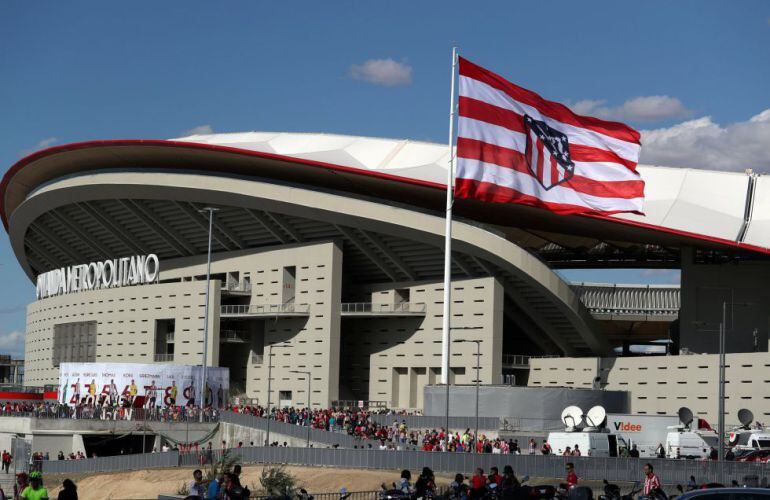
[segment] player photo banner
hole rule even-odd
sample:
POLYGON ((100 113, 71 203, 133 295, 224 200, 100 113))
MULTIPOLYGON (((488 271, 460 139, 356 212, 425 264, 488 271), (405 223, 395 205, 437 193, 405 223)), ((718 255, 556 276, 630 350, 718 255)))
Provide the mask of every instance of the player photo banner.
MULTIPOLYGON (((59 403, 75 406, 79 403, 90 404, 115 403, 134 405, 134 401, 141 401, 144 407, 156 407, 198 405, 199 390, 198 385, 202 379, 202 367, 198 366, 161 364, 111 363, 61 363, 58 393, 59 403)), ((227 404, 229 389, 229 368, 209 367, 207 373, 206 405, 222 408, 227 404)))

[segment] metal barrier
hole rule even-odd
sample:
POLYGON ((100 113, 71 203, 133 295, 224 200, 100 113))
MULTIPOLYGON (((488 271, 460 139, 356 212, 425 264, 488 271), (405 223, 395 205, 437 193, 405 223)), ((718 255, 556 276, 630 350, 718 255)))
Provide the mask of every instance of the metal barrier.
POLYGON ((385 304, 366 302, 359 303, 341 303, 340 313, 344 315, 354 315, 358 314, 365 315, 398 315, 402 314, 413 315, 424 315, 426 310, 426 303, 413 303, 405 302, 399 303, 385 304))
POLYGON ((292 303, 270 304, 244 305, 222 305, 220 315, 225 316, 262 316, 283 315, 306 316, 309 314, 309 305, 305 304, 298 304, 291 302, 292 303))
MULTIPOLYGON (((392 414, 390 415, 382 414, 380 415, 371 415, 371 420, 378 424, 385 426, 393 424, 396 420, 399 424, 405 421, 408 429, 437 429, 446 427, 446 417, 440 416, 404 415, 392 414)), ((449 421, 450 430, 456 430, 475 429, 476 421, 475 417, 450 416, 449 421)), ((479 430, 491 430, 498 431, 501 427, 501 421, 499 417, 479 417, 479 430)))
MULTIPOLYGON (((765 477, 768 469, 765 464, 746 462, 725 462, 684 460, 516 455, 429 452, 415 451, 388 451, 356 449, 264 447, 230 449, 231 456, 237 457, 241 464, 275 464, 392 470, 410 469, 417 472, 426 466, 437 472, 470 474, 477 466, 487 470, 494 466, 500 468, 510 464, 519 476, 527 474, 532 477, 555 478, 564 477, 565 463, 573 462, 577 473, 583 480, 602 480, 630 482, 643 479, 642 466, 646 463, 651 463, 665 486, 685 484, 692 474, 699 483, 716 482, 727 484, 734 479, 742 483, 744 476, 765 477)), ((43 473, 82 473, 183 466, 201 466, 201 454, 168 452, 162 453, 128 455, 79 460, 57 461, 44 461, 38 463, 43 473)), ((214 450, 211 459, 218 460, 221 456, 221 450, 214 450)))
POLYGON ((54 474, 89 473, 132 470, 138 470, 154 468, 169 468, 178 467, 180 463, 178 451, 170 451, 172 452, 123 455, 76 460, 48 460, 40 461, 33 464, 44 474, 54 474))

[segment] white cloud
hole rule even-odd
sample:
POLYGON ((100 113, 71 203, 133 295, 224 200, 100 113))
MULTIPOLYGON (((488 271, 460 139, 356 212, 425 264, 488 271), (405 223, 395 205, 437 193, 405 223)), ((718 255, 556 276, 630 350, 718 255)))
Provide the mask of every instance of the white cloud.
POLYGON ((571 106, 572 110, 579 114, 592 116, 609 120, 643 122, 654 122, 671 119, 679 119, 691 116, 693 112, 685 107, 679 99, 663 95, 656 95, 652 96, 640 96, 625 101, 622 105, 614 107, 606 106, 606 100, 581 100, 571 106))
POLYGON ((650 130, 642 130, 642 147, 640 161, 648 164, 739 171, 751 168, 757 171, 770 172, 770 157, 767 153, 767 147, 770 142, 770 108, 747 120, 723 126, 714 122, 710 116, 683 122, 670 127, 650 130))
POLYGON ((14 357, 18 357, 24 355, 24 333, 20 331, 15 330, 8 333, 0 333, 0 353, 6 354, 10 354, 14 357))
POLYGON ((22 150, 18 153, 20 157, 27 156, 38 151, 52 146, 58 142, 58 138, 54 137, 49 137, 39 141, 33 146, 27 149, 22 150))
POLYGON ((370 59, 361 64, 352 64, 349 70, 349 76, 354 79, 364 81, 378 85, 387 86, 410 85, 412 82, 412 67, 404 62, 398 62, 390 58, 385 59, 370 59))
POLYGON ((181 134, 184 136, 203 135, 209 135, 214 133, 212 126, 208 124, 203 124, 205 125, 200 125, 185 131, 181 134))

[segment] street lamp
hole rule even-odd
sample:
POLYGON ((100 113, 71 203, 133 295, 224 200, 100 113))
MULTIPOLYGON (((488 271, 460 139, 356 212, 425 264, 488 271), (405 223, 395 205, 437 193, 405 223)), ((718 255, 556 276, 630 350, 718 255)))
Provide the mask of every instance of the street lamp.
MULTIPOLYGON (((311 419, 310 410, 311 412, 311 377, 312 373, 308 371, 292 370, 291 369, 290 373, 298 374, 302 374, 306 375, 308 383, 307 394, 308 401, 307 404, 308 418, 311 419)), ((307 442, 306 447, 310 448, 310 442, 311 420, 309 420, 307 424, 307 442)))
POLYGON ((203 410, 205 404, 207 377, 207 360, 208 338, 209 298, 211 266, 212 234, 214 212, 219 210, 216 208, 210 207, 206 207, 198 211, 201 213, 208 213, 209 222, 208 239, 207 264, 204 315, 204 338, 202 367, 202 377, 200 405, 201 405, 200 422, 203 422, 203 410))
POLYGON ((267 400, 267 407, 266 411, 267 415, 266 436, 266 440, 267 446, 270 446, 270 413, 271 383, 272 355, 272 351, 273 347, 280 348, 285 348, 290 346, 284 345, 276 345, 270 344, 268 347, 268 377, 267 400))
POLYGON ((475 343, 477 352, 476 367, 476 372, 475 417, 475 441, 474 452, 478 454, 479 432, 479 395, 480 373, 480 348, 481 340, 458 339, 458 340, 453 341, 457 343, 475 343))
MULTIPOLYGON (((718 371, 719 383, 718 406, 718 432, 719 436, 718 459, 720 463, 724 461, 725 411, 725 391, 726 377, 725 373, 726 363, 726 357, 727 305, 748 307, 755 304, 748 302, 739 302, 723 301, 722 306, 722 320, 719 326, 719 354, 718 371)), ((695 322, 696 325, 705 325, 705 322, 695 322)), ((703 331, 709 331, 714 332, 714 330, 700 330, 703 331)))

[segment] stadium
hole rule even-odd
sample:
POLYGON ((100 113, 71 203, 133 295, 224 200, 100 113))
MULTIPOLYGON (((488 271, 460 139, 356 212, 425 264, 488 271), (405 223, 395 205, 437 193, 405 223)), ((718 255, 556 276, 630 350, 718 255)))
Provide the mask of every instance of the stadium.
MULTIPOLYGON (((447 146, 421 142, 321 134, 251 132, 192 136, 170 140, 110 140, 62 145, 32 154, 11 167, 0 184, 0 215, 21 268, 38 287, 38 300, 28 305, 25 347, 25 385, 57 384, 60 362, 85 362, 201 364, 206 330, 209 365, 230 369, 230 386, 263 403, 271 380, 274 404, 325 407, 347 401, 423 410, 425 389, 440 382, 445 182, 448 157, 447 146), (204 329, 209 208, 213 207, 210 313, 204 329), (40 278, 55 270, 59 281, 41 291, 40 278), (303 370, 312 373, 310 394, 303 370)), ((529 207, 457 200, 454 207, 452 337, 470 342, 452 343, 449 379, 454 386, 476 383, 476 344, 479 340, 480 384, 629 391, 630 411, 643 414, 675 414, 679 406, 690 406, 696 414, 716 420, 718 330, 726 306, 728 369, 727 419, 732 422, 739 408, 749 407, 758 415, 770 415, 770 400, 751 389, 767 377, 770 316, 770 180, 757 174, 643 166, 638 166, 646 185, 645 215, 561 216, 529 207), (578 268, 681 269, 681 287, 567 283, 557 271, 578 268), (636 345, 663 347, 667 356, 632 355, 636 345)))

